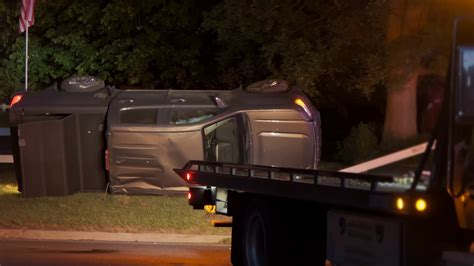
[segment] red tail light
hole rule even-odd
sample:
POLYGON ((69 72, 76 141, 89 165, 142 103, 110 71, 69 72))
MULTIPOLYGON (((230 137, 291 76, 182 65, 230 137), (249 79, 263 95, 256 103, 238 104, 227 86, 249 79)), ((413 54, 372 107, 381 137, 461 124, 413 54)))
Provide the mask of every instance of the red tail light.
POLYGON ((108 172, 110 168, 109 157, 109 153, 107 148, 105 151, 105 167, 108 172))
POLYGON ((192 196, 191 192, 188 192, 188 200, 191 200, 192 196))
POLYGON ((10 103, 10 108, 12 107, 19 102, 20 102, 23 96, 23 94, 19 94, 15 95, 12 99, 10 103))
POLYGON ((186 173, 186 180, 188 180, 188 182, 191 178, 191 174, 190 173, 186 173))

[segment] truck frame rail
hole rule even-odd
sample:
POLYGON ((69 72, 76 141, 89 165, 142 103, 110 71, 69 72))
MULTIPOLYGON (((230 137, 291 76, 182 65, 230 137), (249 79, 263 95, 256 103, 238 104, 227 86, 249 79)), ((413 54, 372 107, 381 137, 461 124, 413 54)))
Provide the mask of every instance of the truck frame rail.
MULTIPOLYGON (((192 186, 200 186, 217 187, 232 190, 278 197, 287 197, 292 199, 313 201, 333 205, 384 212, 400 215, 406 215, 414 213, 422 214, 415 210, 415 202, 421 198, 432 203, 437 198, 427 192, 414 191, 410 189, 394 192, 380 190, 380 185, 395 182, 392 176, 320 170, 288 168, 257 165, 249 165, 191 160, 181 169, 173 170, 192 186), (349 189, 352 193, 347 193, 349 189)), ((430 213, 424 211, 423 214, 430 213)))

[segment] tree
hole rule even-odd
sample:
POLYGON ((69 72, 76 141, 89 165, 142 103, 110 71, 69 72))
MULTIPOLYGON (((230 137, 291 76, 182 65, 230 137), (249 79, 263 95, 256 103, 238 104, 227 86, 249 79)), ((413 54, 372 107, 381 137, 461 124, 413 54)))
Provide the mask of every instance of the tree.
POLYGON ((239 84, 246 85, 253 81, 271 77, 284 78, 297 85, 313 97, 318 104, 335 103, 345 94, 353 92, 370 96, 376 86, 383 78, 383 30, 382 15, 384 11, 383 1, 320 1, 286 0, 278 1, 268 0, 258 1, 224 0, 204 16, 203 29, 212 31, 218 39, 214 48, 219 81, 228 86, 239 84))
POLYGON ((9 54, 11 53, 13 44, 17 36, 17 28, 15 28, 16 23, 18 23, 18 17, 19 11, 14 11, 19 8, 18 1, 9 0, 0 2, 0 69, 0 79, 2 82, 2 89, 0 89, 0 99, 10 95, 9 94, 10 90, 8 88, 7 90, 3 87, 11 88, 11 76, 9 72, 5 70, 5 65, 8 61, 9 54))
POLYGON ((384 136, 384 140, 395 139, 407 139, 415 137, 417 133, 417 127, 416 114, 417 110, 416 99, 416 89, 418 77, 421 70, 420 61, 421 55, 418 49, 418 39, 420 31, 425 25, 427 20, 427 10, 425 2, 419 1, 391 0, 390 5, 391 11, 387 19, 387 33, 386 38, 388 51, 388 63, 387 102, 387 106, 385 115, 384 136))
MULTIPOLYGON (((200 77, 199 53, 203 42, 202 34, 198 32, 201 22, 201 11, 209 8, 209 4, 199 4, 194 1, 133 1, 117 0, 111 1, 103 0, 93 1, 66 0, 38 1, 36 8, 36 24, 30 28, 30 43, 29 86, 33 91, 53 82, 75 74, 88 74, 95 75, 113 84, 151 88, 188 88, 196 84, 200 77)), ((4 57, 0 59, 0 76, 6 81, 4 94, 9 94, 13 89, 21 88, 24 76, 24 36, 17 33, 19 8, 16 0, 14 5, 3 7, 0 3, 0 11, 8 14, 8 28, 2 28, 2 31, 13 37, 3 51, 4 57)))
POLYGON ((450 34, 454 17, 459 15, 472 13, 474 6, 470 1, 460 0, 456 1, 440 0, 418 0, 414 1, 400 0, 390 0, 390 12, 387 18, 386 43, 387 47, 387 70, 388 76, 386 84, 387 88, 387 101, 384 128, 384 141, 412 139, 417 136, 417 108, 416 103, 418 76, 429 73, 434 73, 440 75, 445 75, 449 60, 450 34))

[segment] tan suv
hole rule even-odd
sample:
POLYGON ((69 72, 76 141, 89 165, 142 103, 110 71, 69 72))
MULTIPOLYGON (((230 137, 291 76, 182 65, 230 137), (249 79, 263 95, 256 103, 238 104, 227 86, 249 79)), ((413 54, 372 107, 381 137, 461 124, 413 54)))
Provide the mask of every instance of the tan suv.
MULTIPOLYGON (((32 121, 48 123, 50 118, 65 119, 71 115, 78 136, 76 146, 84 146, 79 142, 91 143, 78 151, 81 165, 77 166, 82 172, 79 190, 96 190, 108 183, 110 191, 117 193, 154 193, 158 194, 182 190, 185 184, 179 176, 174 173, 173 168, 180 168, 189 160, 200 160, 314 169, 318 166, 321 146, 319 113, 301 91, 289 88, 284 80, 267 80, 250 85, 245 89, 222 90, 117 90, 106 86, 82 92, 79 88, 65 91, 61 88, 24 94, 22 100, 13 106, 10 115, 12 126, 21 128, 32 121), (108 171, 103 177, 104 168, 108 171)), ((31 167, 40 167, 36 161, 31 167)), ((28 166, 21 167, 28 171, 28 166)), ((78 85, 82 82, 71 82, 78 85)))

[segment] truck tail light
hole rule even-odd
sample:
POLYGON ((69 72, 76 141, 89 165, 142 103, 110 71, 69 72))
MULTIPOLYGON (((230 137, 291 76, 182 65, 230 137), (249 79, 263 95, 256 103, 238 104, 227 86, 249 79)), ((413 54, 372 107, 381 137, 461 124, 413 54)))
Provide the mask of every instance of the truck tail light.
POLYGON ((19 94, 15 95, 12 99, 10 103, 10 108, 12 107, 19 102, 20 102, 23 96, 23 94, 19 94))

